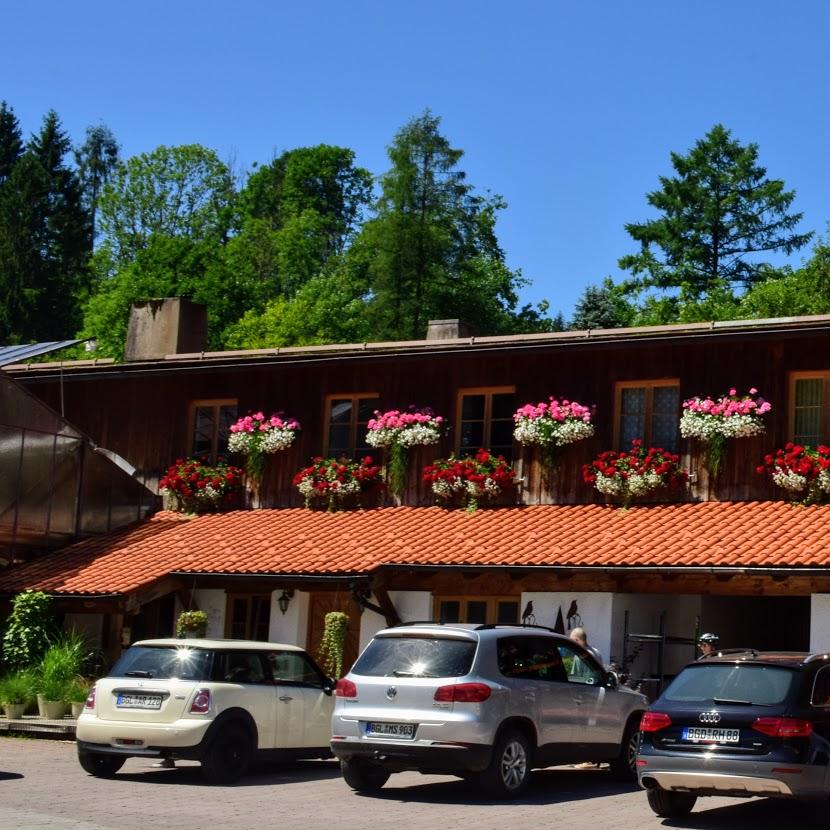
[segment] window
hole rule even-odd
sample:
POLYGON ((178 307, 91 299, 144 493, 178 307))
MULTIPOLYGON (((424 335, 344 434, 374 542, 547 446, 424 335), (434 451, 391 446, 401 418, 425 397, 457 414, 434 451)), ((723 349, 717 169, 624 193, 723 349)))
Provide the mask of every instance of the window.
POLYGON ((795 443, 815 446, 825 443, 830 435, 830 371, 821 373, 792 373, 790 384, 790 422, 789 433, 795 443))
POLYGON ((230 433, 230 426, 237 420, 237 400, 205 400, 194 402, 191 406, 191 452, 194 456, 207 458, 211 463, 221 460, 226 460, 228 456, 227 444, 230 433))
POLYGON ((215 653, 212 675, 213 681, 246 684, 264 684, 272 682, 267 678, 260 654, 254 651, 220 651, 215 653))
POLYGON ((316 668, 312 665, 307 656, 300 652, 284 651, 282 652, 271 652, 266 655, 266 659, 270 667, 272 678, 278 683, 322 688, 325 679, 316 668))
POLYGON ((812 705, 825 707, 830 706, 830 666, 819 670, 815 677, 812 693, 811 700, 812 705))
POLYGON ((499 640, 497 646, 497 658, 499 669, 504 676, 529 680, 538 680, 556 682, 568 682, 567 673, 556 641, 551 638, 526 636, 522 637, 506 637, 499 640))
POLYGON ((678 452, 680 408, 678 380, 661 380, 618 383, 616 389, 616 426, 615 445, 622 450, 629 449, 633 439, 641 439, 645 445, 659 447, 671 452, 678 452))
POLYGON ((576 647, 569 644, 560 644, 558 648, 567 673, 567 678, 569 682, 587 685, 598 685, 602 683, 604 673, 595 663, 587 653, 576 647))
POLYGON ((510 597, 436 597, 434 613, 435 618, 443 623, 460 623, 483 624, 501 623, 514 624, 518 622, 519 608, 519 599, 510 597))
POLYGON ((326 416, 327 430, 325 455, 337 458, 344 457, 354 459, 359 459, 374 451, 366 442, 367 425, 377 407, 378 397, 375 393, 354 395, 330 396, 327 400, 326 416))
POLYGON ((502 455, 509 461, 512 456, 514 422, 512 417, 516 409, 514 386, 482 389, 468 389, 459 391, 458 408, 458 443, 456 449, 460 455, 474 454, 480 448, 486 448, 496 455, 502 455))
POLYGON ((268 641, 269 635, 271 596, 267 595, 228 594, 227 603, 226 626, 226 636, 233 639, 241 639, 263 641, 268 641))

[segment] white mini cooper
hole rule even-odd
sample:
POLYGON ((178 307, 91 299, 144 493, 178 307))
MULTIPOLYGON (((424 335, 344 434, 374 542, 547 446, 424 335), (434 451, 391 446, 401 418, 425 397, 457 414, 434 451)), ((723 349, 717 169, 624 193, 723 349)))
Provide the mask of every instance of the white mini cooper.
POLYGON ((334 682, 326 676, 303 650, 293 645, 238 640, 160 639, 137 642, 124 653, 107 676, 99 680, 91 692, 76 726, 78 760, 85 771, 99 777, 112 777, 130 756, 200 760, 204 779, 213 784, 231 784, 244 774, 254 757, 288 759, 328 757, 334 682))

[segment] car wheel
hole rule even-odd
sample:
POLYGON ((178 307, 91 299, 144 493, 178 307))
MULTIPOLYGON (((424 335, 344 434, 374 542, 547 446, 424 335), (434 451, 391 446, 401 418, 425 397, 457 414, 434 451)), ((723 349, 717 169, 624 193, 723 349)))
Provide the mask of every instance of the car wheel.
POLYGON ((354 790, 358 792, 375 792, 380 790, 390 777, 390 773, 381 766, 360 760, 340 760, 341 770, 345 782, 354 790))
POLYGON ((221 729, 210 742, 206 751, 201 760, 203 777, 211 785, 228 785, 234 783, 245 774, 251 762, 253 751, 252 740, 247 730, 239 724, 228 724, 221 729))
POLYGON ((126 761, 126 757, 107 754, 90 752, 78 749, 78 759, 81 766, 87 773, 96 777, 105 778, 111 778, 120 770, 126 761))
POLYGON ((650 807, 657 816, 668 818, 678 818, 688 815, 691 811, 697 799, 694 794, 669 791, 655 788, 647 790, 647 797, 650 807))
POLYGON ((632 719, 626 726, 618 757, 611 762, 610 767, 613 776, 619 780, 633 783, 637 778, 637 769, 636 762, 640 736, 638 726, 638 719, 632 719))
POLYGON ((480 777, 480 788, 485 794, 502 799, 516 797, 526 789, 529 783, 531 767, 531 754, 530 743, 524 734, 516 730, 506 730, 501 734, 494 747, 490 763, 480 777))

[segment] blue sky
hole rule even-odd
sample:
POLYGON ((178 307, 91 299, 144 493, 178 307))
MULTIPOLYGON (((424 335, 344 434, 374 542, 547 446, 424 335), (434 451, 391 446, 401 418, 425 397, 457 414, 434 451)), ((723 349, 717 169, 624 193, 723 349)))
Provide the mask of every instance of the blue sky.
MULTIPOLYGON (((501 2, 462 0, 284 2, 147 0, 140 3, 23 1, 4 4, 4 41, 0 56, 0 96, 12 106, 28 134, 50 107, 56 109, 74 140, 81 141, 86 125, 104 121, 114 132, 127 156, 161 145, 200 142, 244 169, 287 148, 324 142, 353 147, 361 164, 377 174, 387 168, 385 149, 399 126, 428 107, 442 117, 444 134, 466 153, 462 164, 472 185, 504 195, 509 206, 500 219, 499 234, 510 263, 532 280, 523 301, 545 299, 568 316, 586 284, 619 276, 617 257, 635 249, 623 225, 650 217, 645 195, 669 169, 669 152, 686 150, 716 122, 723 122, 741 141, 759 143, 761 164, 798 193, 794 207, 804 213, 803 228, 825 233, 830 214, 830 49, 830 3, 814 0, 786 3, 770 0, 650 0, 627 3, 501 2)), ((796 265, 808 251, 793 256, 796 265)))

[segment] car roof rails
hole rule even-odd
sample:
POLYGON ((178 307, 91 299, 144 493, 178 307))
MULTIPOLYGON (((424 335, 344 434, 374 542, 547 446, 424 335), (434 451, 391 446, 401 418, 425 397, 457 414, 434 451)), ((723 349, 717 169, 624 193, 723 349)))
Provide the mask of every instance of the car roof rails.
POLYGON ((414 620, 412 621, 405 621, 398 623, 394 626, 389 626, 394 628, 410 626, 427 625, 443 625, 447 624, 442 621, 430 620, 414 620))
POLYGON ((487 630, 499 628, 516 628, 542 630, 552 633, 559 634, 559 636, 567 636, 550 627, 536 624, 516 623, 491 623, 489 624, 480 624, 473 630, 487 630))

